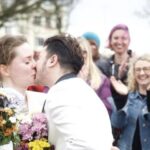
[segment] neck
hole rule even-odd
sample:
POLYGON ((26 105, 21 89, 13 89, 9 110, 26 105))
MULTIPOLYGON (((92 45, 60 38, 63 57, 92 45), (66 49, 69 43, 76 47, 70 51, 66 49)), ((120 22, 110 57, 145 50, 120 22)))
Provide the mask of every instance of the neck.
POLYGON ((23 95, 25 95, 26 88, 21 88, 17 86, 14 86, 12 83, 4 82, 2 83, 2 87, 7 88, 11 88, 16 90, 23 95))
POLYGON ((72 70, 54 70, 56 71, 52 71, 54 72, 52 73, 56 75, 52 77, 49 79, 49 86, 48 84, 49 88, 53 86, 61 77, 67 74, 72 73, 72 70))
POLYGON ((146 91, 148 89, 146 87, 148 86, 139 86, 139 92, 144 95, 146 95, 146 91))
POLYGON ((128 59, 129 56, 128 56, 127 52, 121 54, 119 53, 115 53, 115 63, 120 64, 121 64, 128 59))

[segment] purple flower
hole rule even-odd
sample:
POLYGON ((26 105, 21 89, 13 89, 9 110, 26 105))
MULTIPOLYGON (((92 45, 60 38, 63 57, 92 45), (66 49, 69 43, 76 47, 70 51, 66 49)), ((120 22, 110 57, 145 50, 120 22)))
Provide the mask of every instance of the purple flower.
POLYGON ((46 114, 41 113, 37 113, 33 115, 32 119, 34 124, 38 122, 43 123, 41 124, 46 124, 47 123, 47 119, 45 115, 46 114))
POLYGON ((32 138, 32 129, 31 131, 32 124, 25 123, 21 123, 23 124, 20 124, 19 129, 19 133, 21 136, 23 141, 24 140, 31 140, 32 138))
POLYGON ((26 122, 26 120, 22 120, 19 127, 19 134, 21 135, 21 139, 24 141, 29 141, 33 140, 32 141, 36 139, 41 139, 39 138, 47 137, 48 135, 47 120, 46 116, 44 115, 46 114, 40 113, 36 113, 34 114, 33 114, 31 118, 31 122, 26 122))

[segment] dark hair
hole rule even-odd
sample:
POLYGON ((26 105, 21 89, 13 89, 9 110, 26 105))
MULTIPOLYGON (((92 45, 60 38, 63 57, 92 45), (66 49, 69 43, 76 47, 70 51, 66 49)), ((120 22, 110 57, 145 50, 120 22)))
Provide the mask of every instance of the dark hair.
POLYGON ((19 35, 15 36, 11 35, 6 35, 0 38, 0 64, 6 65, 10 64, 12 60, 13 60, 16 55, 16 51, 15 53, 14 48, 19 46, 28 41, 26 39, 24 36, 19 35))
POLYGON ((49 54, 48 56, 52 55, 53 54, 57 54, 59 62, 62 67, 66 67, 72 69, 73 69, 74 73, 78 73, 84 63, 84 60, 82 55, 82 51, 80 47, 78 41, 77 43, 77 39, 67 34, 60 34, 62 35, 57 35, 49 38, 44 42, 44 46, 48 46, 47 47, 46 51, 47 50, 49 54))

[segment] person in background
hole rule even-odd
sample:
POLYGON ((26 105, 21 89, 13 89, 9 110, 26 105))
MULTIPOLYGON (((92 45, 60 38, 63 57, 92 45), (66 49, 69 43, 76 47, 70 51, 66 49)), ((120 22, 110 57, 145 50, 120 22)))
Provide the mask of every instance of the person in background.
POLYGON ((121 129, 121 133, 117 144, 120 149, 121 150, 148 150, 150 146, 150 116, 150 56, 149 54, 145 54, 135 59, 131 64, 128 75, 128 82, 129 92, 128 96, 127 103, 123 108, 118 111, 113 113, 111 118, 112 122, 112 126, 121 129))
POLYGON ((48 93, 44 109, 48 119, 49 133, 49 142, 54 145, 56 150, 99 150, 101 149, 106 150, 110 150, 112 145, 113 140, 111 130, 110 119, 107 111, 103 103, 99 99, 97 95, 89 85, 82 79, 77 77, 78 74, 84 63, 84 61, 81 49, 76 39, 69 35, 57 35, 46 39, 44 44, 44 48, 40 54, 39 60, 37 60, 37 68, 36 81, 43 85, 47 85, 50 89, 48 93))
POLYGON ((115 52, 114 53, 111 57, 106 60, 108 61, 100 65, 102 66, 105 75, 110 78, 111 84, 111 89, 112 95, 114 99, 115 104, 118 110, 119 109, 120 109, 125 105, 127 98, 126 92, 121 94, 117 92, 113 84, 114 83, 118 82, 118 86, 119 85, 127 91, 127 86, 126 88, 127 82, 126 84, 128 69, 128 64, 130 60, 133 56, 133 54, 131 50, 129 50, 130 39, 130 35, 129 30, 127 26, 123 24, 119 24, 115 26, 114 26, 111 31, 108 37, 108 48, 115 52))
MULTIPOLYGON (((41 97, 39 93, 34 100, 34 98, 31 100, 29 97, 31 96, 30 92, 27 92, 27 88, 34 83, 36 75, 36 68, 35 70, 36 64, 34 58, 34 51, 32 50, 25 37, 21 35, 6 35, 0 38, 0 92, 5 93, 9 98, 9 104, 6 104, 8 107, 15 108, 18 113, 21 112, 28 112, 30 107, 33 110, 37 109, 38 105, 38 99, 39 99, 45 96, 44 95, 43 93, 41 97), (35 104, 35 105, 32 106, 31 101, 33 100, 35 104)), ((36 95, 36 93, 33 94, 36 95)))
POLYGON ((106 107, 109 113, 110 116, 111 114, 114 109, 114 105, 113 100, 111 95, 110 86, 110 82, 108 78, 104 75, 96 65, 93 60, 92 57, 92 51, 90 46, 88 42, 85 38, 81 37, 80 37, 77 39, 79 43, 82 50, 83 55, 84 59, 84 64, 79 72, 78 77, 80 77, 86 81, 96 92, 100 99, 102 100, 106 107))
POLYGON ((102 65, 103 63, 107 63, 106 57, 99 53, 101 52, 99 52, 100 46, 100 39, 98 35, 96 33, 92 32, 86 32, 81 36, 83 37, 88 41, 91 47, 92 51, 92 56, 93 60, 100 70, 104 73, 104 69, 102 65))

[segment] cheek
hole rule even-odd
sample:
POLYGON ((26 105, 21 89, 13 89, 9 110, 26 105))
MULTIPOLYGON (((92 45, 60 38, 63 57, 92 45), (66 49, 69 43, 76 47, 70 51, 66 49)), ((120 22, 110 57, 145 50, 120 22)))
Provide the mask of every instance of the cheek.
POLYGON ((40 61, 37 61, 36 66, 37 72, 40 72, 42 69, 42 61, 38 60, 40 61))
POLYGON ((116 42, 112 40, 110 43, 110 48, 113 49, 113 48, 116 44, 116 42))
POLYGON ((138 84, 139 83, 139 79, 138 75, 135 75, 135 80, 138 84))
POLYGON ((45 71, 45 63, 44 62, 40 62, 40 60, 37 64, 37 76, 38 76, 42 77, 44 75, 45 71))
POLYGON ((21 69, 23 68, 18 68, 20 67, 16 68, 18 67, 14 68, 13 70, 13 67, 10 71, 10 76, 11 80, 15 81, 16 82, 24 82, 24 79, 25 81, 27 77, 29 73, 30 72, 25 72, 25 71, 21 69))
POLYGON ((125 46, 128 47, 130 43, 127 39, 126 41, 124 41, 125 46))

